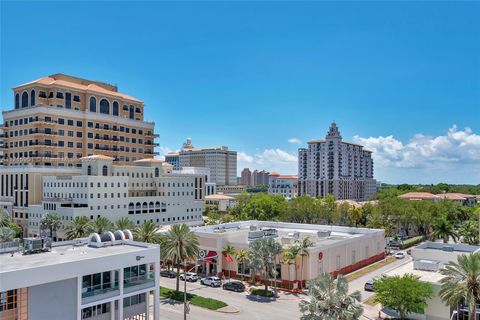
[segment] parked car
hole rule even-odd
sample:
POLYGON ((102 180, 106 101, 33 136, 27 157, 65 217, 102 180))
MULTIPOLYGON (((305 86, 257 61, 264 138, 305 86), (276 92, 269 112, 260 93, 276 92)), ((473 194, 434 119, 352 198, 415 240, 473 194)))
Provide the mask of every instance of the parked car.
POLYGON ((367 291, 373 292, 374 290, 374 280, 369 280, 365 283, 364 288, 364 290, 367 291))
POLYGON ((222 284, 222 282, 220 278, 215 276, 209 276, 202 279, 200 280, 201 284, 213 287, 220 287, 222 284))
POLYGON ((401 259, 405 258, 405 254, 404 253, 399 251, 400 252, 396 252, 393 256, 397 259, 401 259))
POLYGON ((245 285, 242 283, 238 281, 232 281, 230 282, 225 282, 227 283, 223 284, 223 288, 224 290, 228 290, 236 292, 244 292, 245 290, 245 285))
POLYGON ((186 274, 181 273, 179 278, 182 280, 184 280, 185 277, 187 282, 196 282, 198 279, 198 275, 195 273, 191 272, 187 272, 186 274))
POLYGON ((175 271, 165 269, 160 271, 160 276, 170 278, 175 278, 177 274, 175 271))

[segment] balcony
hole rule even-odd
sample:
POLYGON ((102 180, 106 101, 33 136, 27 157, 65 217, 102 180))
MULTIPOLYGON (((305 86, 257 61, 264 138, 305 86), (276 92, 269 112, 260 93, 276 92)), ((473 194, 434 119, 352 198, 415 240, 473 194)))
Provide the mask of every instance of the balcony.
POLYGON ((145 273, 146 274, 135 276, 125 277, 124 280, 124 293, 126 293, 154 286, 155 276, 155 275, 153 271, 149 271, 145 273))

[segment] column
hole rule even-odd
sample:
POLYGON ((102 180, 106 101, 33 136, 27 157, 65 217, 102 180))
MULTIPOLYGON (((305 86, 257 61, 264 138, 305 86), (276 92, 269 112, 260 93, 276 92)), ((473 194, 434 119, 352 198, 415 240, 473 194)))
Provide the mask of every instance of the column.
POLYGON ((78 276, 80 277, 77 277, 77 320, 81 320, 82 312, 82 276, 78 276))
POLYGON ((216 251, 217 255, 217 262, 216 267, 217 265, 217 271, 216 269, 217 275, 219 272, 223 272, 222 260, 223 260, 222 250, 218 250, 216 251))
POLYGON ((123 314, 123 297, 124 291, 123 293, 124 287, 124 271, 122 267, 119 271, 119 290, 120 294, 118 302, 118 318, 119 320, 123 320, 124 319, 123 314))
POLYGON ((110 302, 110 320, 115 320, 115 300, 114 300, 110 302))
POLYGON ((153 319, 155 320, 159 320, 160 318, 160 305, 159 301, 160 297, 160 285, 159 281, 160 265, 158 260, 154 264, 155 287, 154 290, 154 301, 153 308, 154 308, 153 312, 154 316, 153 319))

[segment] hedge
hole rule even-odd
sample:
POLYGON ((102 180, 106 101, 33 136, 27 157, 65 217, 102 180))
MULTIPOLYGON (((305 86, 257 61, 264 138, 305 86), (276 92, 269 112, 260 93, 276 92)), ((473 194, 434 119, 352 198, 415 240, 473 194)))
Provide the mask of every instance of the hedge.
MULTIPOLYGON (((187 300, 193 305, 205 308, 212 310, 216 310, 228 306, 225 302, 211 298, 207 298, 193 294, 187 293, 187 300)), ((163 297, 182 302, 184 301, 184 293, 180 291, 177 291, 163 287, 160 287, 160 295, 163 297)))
POLYGON ((404 241, 402 243, 400 246, 400 249, 405 249, 413 246, 423 241, 424 239, 424 237, 422 236, 418 236, 411 238, 404 241))
POLYGON ((256 295, 270 298, 275 296, 273 292, 269 290, 259 289, 252 288, 251 290, 250 288, 250 292, 252 295, 256 295))

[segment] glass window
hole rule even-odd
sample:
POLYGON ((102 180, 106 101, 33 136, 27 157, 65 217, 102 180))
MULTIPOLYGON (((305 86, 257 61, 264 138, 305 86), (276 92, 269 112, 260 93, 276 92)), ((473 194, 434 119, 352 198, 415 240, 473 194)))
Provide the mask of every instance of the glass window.
POLYGON ((100 102, 100 113, 105 114, 110 114, 110 106, 108 100, 104 99, 103 98, 100 102))
POLYGON ((28 107, 28 96, 27 92, 23 92, 22 95, 22 108, 28 107))
POLYGON ((30 105, 33 106, 35 105, 35 90, 31 90, 31 95, 30 97, 31 101, 30 105))
POLYGON ((73 101, 78 102, 80 102, 80 97, 78 95, 74 95, 73 100, 73 101))
POLYGON ((19 95, 18 92, 15 96, 15 109, 18 109, 20 104, 19 99, 19 95))
POLYGON ((117 101, 114 101, 113 104, 113 108, 112 112, 114 116, 118 116, 119 114, 119 105, 117 101))
POLYGON ((130 119, 134 119, 135 117, 135 110, 134 106, 131 105, 129 111, 129 117, 130 119))
POLYGON ((71 93, 67 92, 66 94, 65 92, 65 108, 67 109, 71 109, 71 93))
POLYGON ((95 97, 91 97, 90 100, 90 106, 89 108, 90 112, 96 112, 96 99, 95 97))

